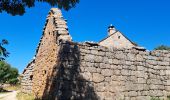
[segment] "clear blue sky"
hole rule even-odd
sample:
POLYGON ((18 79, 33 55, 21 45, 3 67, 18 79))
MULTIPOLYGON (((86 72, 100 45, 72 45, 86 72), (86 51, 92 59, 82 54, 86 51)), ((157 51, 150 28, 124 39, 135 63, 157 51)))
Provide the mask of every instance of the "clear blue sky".
MULTIPOLYGON (((124 33, 128 38, 140 45, 145 47, 150 50, 157 46, 162 44, 170 46, 170 0, 80 0, 80 3, 74 8, 67 12, 63 11, 64 18, 68 20, 69 31, 74 41, 82 42, 87 40, 92 41, 98 41, 102 39, 107 36, 107 27, 112 24, 120 31, 124 33)), ((47 4, 37 3, 35 7, 27 10, 24 16, 17 16, 13 17, 5 13, 0 13, 0 39, 5 38, 11 43, 6 47, 11 54, 7 59, 7 62, 13 66, 18 68, 21 73, 25 67, 35 54, 35 50, 37 46, 40 39, 47 15, 51 7, 47 4)))

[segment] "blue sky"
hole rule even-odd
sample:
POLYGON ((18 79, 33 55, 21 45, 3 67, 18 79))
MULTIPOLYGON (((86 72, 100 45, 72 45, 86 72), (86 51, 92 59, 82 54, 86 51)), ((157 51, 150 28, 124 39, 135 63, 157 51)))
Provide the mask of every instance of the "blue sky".
MULTIPOLYGON (((111 23, 120 31, 130 39, 140 45, 145 47, 150 50, 157 46, 162 44, 170 46, 170 8, 169 3, 170 5, 170 0, 80 0, 80 3, 74 8, 69 11, 63 11, 64 18, 68 20, 69 31, 74 41, 81 42, 88 40, 97 42, 107 36, 107 28, 111 23)), ((9 63, 13 66, 18 68, 21 73, 25 67, 35 54, 35 50, 37 46, 40 39, 47 15, 51 7, 45 3, 36 3, 35 8, 27 9, 25 15, 21 16, 12 16, 4 12, 0 14, 0 39, 4 38, 8 40, 10 44, 6 47, 11 54, 6 60, 9 63)))

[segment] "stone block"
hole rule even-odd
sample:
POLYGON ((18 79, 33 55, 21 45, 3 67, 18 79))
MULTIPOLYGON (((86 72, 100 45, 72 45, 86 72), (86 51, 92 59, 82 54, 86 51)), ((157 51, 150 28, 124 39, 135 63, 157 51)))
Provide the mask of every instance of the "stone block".
POLYGON ((136 97, 136 100, 150 100, 150 97, 148 96, 140 96, 136 97))
POLYGON ((129 97, 125 97, 125 99, 123 100, 131 100, 131 98, 129 97))
POLYGON ((109 64, 109 60, 108 57, 103 57, 103 62, 107 64, 108 62, 109 64))
POLYGON ((92 74, 89 72, 84 72, 81 74, 83 78, 87 81, 92 81, 92 74))
POLYGON ((105 81, 108 82, 112 81, 111 77, 105 77, 105 81))
POLYGON ((167 80, 167 84, 166 85, 170 86, 170 80, 167 80))
POLYGON ((149 95, 149 91, 141 91, 141 95, 144 96, 148 96, 149 95))
POLYGON ((99 56, 95 56, 94 62, 98 62, 99 63, 103 61, 103 57, 99 56))
POLYGON ((144 85, 142 84, 137 84, 137 90, 140 90, 138 91, 142 90, 141 91, 144 90, 144 85))
POLYGON ((102 82, 104 80, 104 76, 98 73, 93 73, 93 81, 96 82, 102 82))
POLYGON ((128 95, 131 97, 135 97, 139 94, 135 91, 131 91, 127 93, 129 94, 128 95))
POLYGON ((170 75, 170 69, 168 70, 166 70, 166 75, 170 75))
POLYGON ((100 100, 104 100, 105 96, 104 92, 96 92, 97 96, 98 94, 98 99, 100 100))
POLYGON ((136 57, 136 61, 144 61, 143 57, 142 56, 142 55, 137 54, 136 57))
POLYGON ((114 94, 110 92, 104 92, 105 99, 103 100, 113 100, 114 96, 114 94))
POLYGON ((125 89, 126 91, 130 91, 143 90, 143 84, 133 84, 133 83, 129 81, 130 82, 125 82, 125 89))
POLYGON ((102 56, 102 57, 106 55, 106 52, 101 51, 97 51, 99 52, 98 55, 102 56))
POLYGON ((122 66, 120 65, 112 65, 114 64, 110 65, 110 68, 113 70, 121 70, 122 68, 122 66))
POLYGON ((117 64, 115 65, 119 64, 119 60, 117 59, 113 59, 113 64, 117 64))
POLYGON ((103 82, 100 82, 102 83, 97 83, 95 86, 96 91, 99 92, 104 92, 106 89, 106 85, 105 84, 107 83, 103 82))
POLYGON ((137 70, 142 71, 144 71, 145 67, 143 66, 137 66, 137 70))
POLYGON ((111 77, 112 81, 114 81, 118 80, 117 77, 119 76, 113 75, 111 77))
POLYGON ((97 72, 97 69, 94 67, 87 67, 86 66, 85 71, 93 73, 97 72))
POLYGON ((101 73, 102 68, 101 70, 101 68, 98 68, 96 69, 97 73, 101 73))
POLYGON ((146 77, 146 73, 143 71, 136 71, 136 75, 134 75, 140 78, 145 78, 146 77))
POLYGON ((102 75, 105 76, 109 76, 113 75, 113 70, 109 69, 103 69, 101 72, 102 75))
POLYGON ((130 100, 137 100, 137 98, 135 97, 131 97, 130 100))
POLYGON ((138 82, 138 83, 142 83, 145 84, 146 82, 147 81, 143 78, 137 78, 138 82))
POLYGON ((121 71, 119 70, 113 70, 113 75, 121 75, 121 71))
POLYGON ((133 61, 135 60, 135 54, 129 53, 128 53, 126 58, 128 59, 126 60, 133 61))
POLYGON ((122 69, 121 72, 122 75, 130 75, 130 71, 125 69, 122 69))
POLYGON ((95 56, 93 55, 85 55, 84 59, 86 60, 84 61, 94 62, 95 56))
POLYGON ((91 50, 91 54, 96 55, 98 54, 98 51, 96 50, 91 50))
POLYGON ((125 61, 125 65, 130 65, 128 66, 133 65, 133 62, 131 61, 125 61))

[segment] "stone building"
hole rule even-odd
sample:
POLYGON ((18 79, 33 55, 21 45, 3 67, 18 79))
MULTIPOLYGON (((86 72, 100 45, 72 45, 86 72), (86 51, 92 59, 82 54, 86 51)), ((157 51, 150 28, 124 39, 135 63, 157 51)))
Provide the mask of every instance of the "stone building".
POLYGON ((36 51, 35 59, 28 64, 23 73, 22 86, 22 92, 26 93, 30 93, 34 94, 36 98, 47 100, 149 100, 153 97, 162 99, 166 99, 170 94, 170 51, 151 51, 151 52, 139 49, 129 40, 118 31, 117 32, 113 26, 109 27, 109 37, 98 43, 92 43, 88 42, 82 43, 77 43, 73 42, 67 27, 67 23, 63 18, 62 14, 60 10, 56 8, 52 8, 49 13, 47 17, 46 23, 44 28, 43 33, 36 51))
POLYGON ((116 30, 114 26, 110 25, 108 28, 108 37, 104 39, 99 42, 99 45, 108 47, 111 48, 109 47, 120 48, 132 48, 138 46, 135 44, 122 34, 121 32, 116 30))

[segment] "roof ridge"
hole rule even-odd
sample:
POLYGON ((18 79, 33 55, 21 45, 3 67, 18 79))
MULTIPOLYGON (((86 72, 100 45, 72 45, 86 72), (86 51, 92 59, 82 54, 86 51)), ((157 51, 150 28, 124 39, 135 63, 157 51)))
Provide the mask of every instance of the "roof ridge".
POLYGON ((99 43, 105 40, 110 37, 114 34, 118 32, 118 30, 115 30, 117 31, 103 39, 99 41, 99 43))

